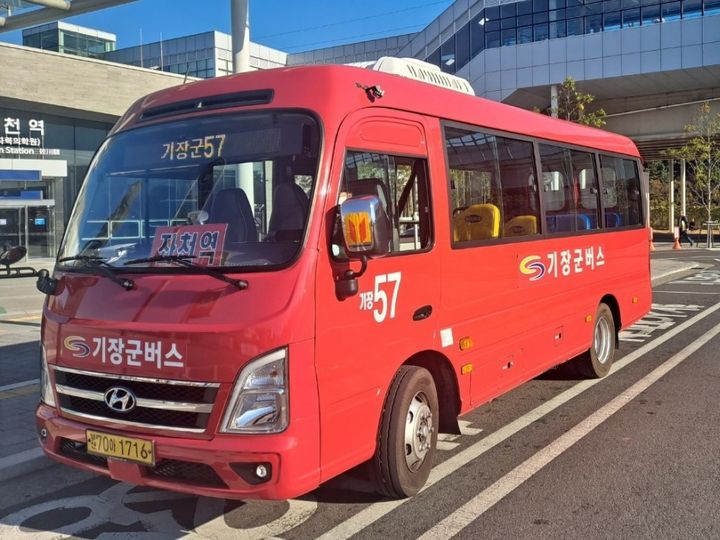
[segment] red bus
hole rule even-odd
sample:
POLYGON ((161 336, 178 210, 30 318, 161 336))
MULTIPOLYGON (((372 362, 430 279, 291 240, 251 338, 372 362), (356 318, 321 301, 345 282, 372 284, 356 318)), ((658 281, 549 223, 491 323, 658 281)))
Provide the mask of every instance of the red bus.
POLYGON ((457 417, 571 358, 583 376, 602 377, 610 371, 619 331, 645 315, 651 303, 648 232, 638 151, 629 139, 439 87, 469 88, 442 74, 411 63, 411 74, 425 82, 360 67, 320 66, 268 70, 186 84, 141 98, 119 121, 94 157, 73 211, 52 276, 43 273, 37 286, 48 295, 42 325, 42 394, 36 417, 43 450, 55 460, 131 483, 203 495, 232 498, 290 498, 308 491, 359 464, 369 462, 379 492, 392 497, 408 497, 420 491, 432 466, 438 432, 459 432, 457 417))

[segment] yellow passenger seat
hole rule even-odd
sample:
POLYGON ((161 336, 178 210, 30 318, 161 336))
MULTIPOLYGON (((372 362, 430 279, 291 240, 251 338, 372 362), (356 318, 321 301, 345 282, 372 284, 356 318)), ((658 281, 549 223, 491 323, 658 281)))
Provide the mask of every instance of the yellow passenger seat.
POLYGON ((504 237, 523 236, 528 236, 537 234, 537 220, 536 216, 530 215, 522 215, 514 217, 505 223, 504 228, 504 237))
POLYGON ((457 213, 453 218, 453 236, 455 242, 461 242, 488 239, 498 238, 500 231, 500 211, 498 207, 492 204, 475 204, 457 213))

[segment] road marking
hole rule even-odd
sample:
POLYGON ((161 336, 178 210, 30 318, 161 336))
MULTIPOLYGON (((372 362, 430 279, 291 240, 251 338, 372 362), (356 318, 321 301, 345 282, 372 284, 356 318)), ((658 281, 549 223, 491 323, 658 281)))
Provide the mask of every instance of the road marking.
POLYGON ((8 390, 0 393, 0 400, 3 400, 12 398, 25 396, 39 393, 39 385, 34 385, 36 386, 31 386, 12 390, 8 390))
POLYGON ((123 483, 115 483, 103 492, 53 499, 22 508, 0 519, 0 538, 29 538, 55 540, 62 538, 86 537, 89 531, 115 526, 132 527, 138 532, 132 533, 102 534, 102 538, 186 538, 195 539, 218 538, 271 539, 298 527, 313 516, 318 508, 318 502, 311 496, 279 502, 263 501, 244 501, 245 515, 253 521, 253 506, 264 509, 286 505, 287 509, 278 517, 269 523, 247 527, 229 522, 226 518, 226 500, 209 497, 198 497, 194 512, 189 516, 195 525, 190 529, 178 523, 173 507, 177 501, 187 501, 191 495, 155 490, 136 493, 135 486, 123 483), (77 512, 66 519, 46 517, 51 511, 61 515, 68 509, 87 509, 87 512, 77 512), (42 529, 32 529, 22 526, 33 518, 44 524, 42 529))
POLYGON ((718 292, 708 292, 686 291, 664 291, 656 290, 655 293, 670 294, 681 294, 685 295, 689 294, 704 295, 719 295, 720 293, 718 292))
POLYGON ((666 330, 677 324, 678 319, 687 319, 689 314, 701 311, 706 306, 702 305, 662 304, 653 303, 651 307, 651 311, 629 328, 619 333, 619 341, 636 342, 641 343, 647 341, 651 338, 652 334, 660 330, 666 330))
POLYGON ((44 455, 44 452, 39 448, 32 448, 32 449, 24 451, 1 458, 0 459, 0 473, 5 470, 16 467, 19 465, 40 457, 44 455))
MULTIPOLYGON (((590 379, 582 381, 510 423, 439 464, 433 469, 422 491, 427 489, 520 431, 606 379, 590 379)), ((394 510, 412 499, 404 499, 380 502, 372 504, 320 536, 322 540, 346 539, 361 531, 394 510)), ((635 361, 720 309, 720 302, 675 327, 648 343, 640 347, 614 363, 610 377, 635 361)))
POLYGON ((461 435, 455 434, 442 433, 438 434, 436 449, 443 451, 448 451, 453 450, 461 444, 456 441, 462 436, 474 436, 480 434, 483 430, 479 428, 475 428, 469 427, 471 422, 464 420, 458 420, 461 435))
POLYGON ((15 317, 11 319, 0 319, 0 323, 15 322, 33 321, 37 320, 41 320, 42 316, 40 315, 30 315, 32 316, 16 317, 15 317))
POLYGON ((586 436, 669 372, 714 338, 720 333, 720 325, 716 327, 683 349, 633 385, 551 443, 484 490, 422 535, 418 539, 427 540, 438 538, 450 538, 472 523, 505 497, 586 436))
POLYGON ((458 422, 460 430, 462 435, 470 436, 474 436, 480 434, 484 429, 478 428, 474 428, 470 427, 471 422, 464 420, 459 420, 458 422))
POLYGON ((33 379, 7 385, 3 386, 0 386, 0 393, 8 390, 12 390, 29 386, 40 383, 40 378, 36 379, 33 379))

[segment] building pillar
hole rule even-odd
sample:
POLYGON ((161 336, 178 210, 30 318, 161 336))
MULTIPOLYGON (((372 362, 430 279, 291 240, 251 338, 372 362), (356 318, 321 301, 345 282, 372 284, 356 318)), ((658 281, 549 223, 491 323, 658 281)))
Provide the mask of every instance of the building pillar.
POLYGON ((674 231, 675 223, 675 217, 674 206, 675 202, 674 197, 674 160, 670 159, 669 162, 669 190, 668 194, 669 200, 669 229, 671 233, 674 231))
MULTIPOLYGON (((250 71, 250 37, 248 0, 231 0, 231 27, 232 43, 233 73, 241 73, 250 71)), ((238 187, 242 188, 247 197, 254 215, 255 211, 254 196, 254 176, 252 163, 244 163, 237 166, 236 172, 238 180, 238 187)))
POLYGON ((249 18, 248 0, 231 0, 231 27, 232 41, 233 73, 240 73, 250 71, 250 41, 249 18))
POLYGON ((680 160, 680 172, 681 194, 681 215, 685 216, 687 217, 686 194, 686 161, 684 158, 680 160))
POLYGON ((550 89, 551 95, 551 116, 557 119, 558 115, 558 90, 557 85, 551 85, 550 89))

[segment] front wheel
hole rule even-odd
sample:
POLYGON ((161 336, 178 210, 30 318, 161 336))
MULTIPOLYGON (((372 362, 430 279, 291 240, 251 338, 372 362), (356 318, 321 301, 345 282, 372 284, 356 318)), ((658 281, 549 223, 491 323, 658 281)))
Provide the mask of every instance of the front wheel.
POLYGON ((402 366, 398 371, 390 387, 383 409, 378 438, 378 446, 373 461, 378 491, 384 495, 395 498, 405 498, 416 494, 426 482, 430 472, 436 445, 439 420, 437 392, 432 376, 426 369, 415 366, 402 366))
POLYGON ((601 378, 606 376, 609 372, 613 363, 616 346, 616 331, 612 312, 608 306, 604 303, 599 306, 596 316, 593 334, 593 340, 590 349, 584 354, 576 359, 576 367, 581 375, 588 378, 601 378))

